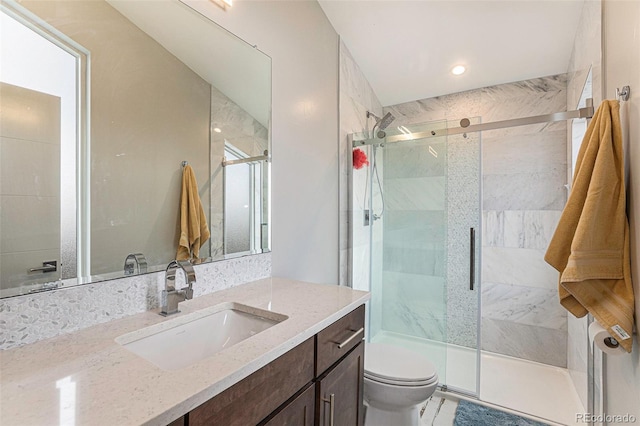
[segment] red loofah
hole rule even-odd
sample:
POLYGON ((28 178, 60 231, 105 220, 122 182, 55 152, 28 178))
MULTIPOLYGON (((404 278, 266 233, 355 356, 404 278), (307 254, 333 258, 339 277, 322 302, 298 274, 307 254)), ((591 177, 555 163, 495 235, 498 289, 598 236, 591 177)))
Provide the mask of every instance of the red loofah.
POLYGON ((353 165, 354 169, 360 169, 365 165, 369 166, 369 162, 365 153, 361 149, 357 148, 353 150, 353 165))

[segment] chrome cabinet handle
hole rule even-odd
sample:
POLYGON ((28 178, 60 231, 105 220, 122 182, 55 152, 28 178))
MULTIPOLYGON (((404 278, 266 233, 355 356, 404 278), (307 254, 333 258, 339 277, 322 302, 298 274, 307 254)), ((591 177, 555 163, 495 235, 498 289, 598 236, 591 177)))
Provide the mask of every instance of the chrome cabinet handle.
POLYGON ((33 268, 29 269, 29 272, 44 272, 42 273, 51 272, 55 272, 57 269, 57 261, 45 261, 47 262, 43 262, 42 267, 33 268))
POLYGON ((364 331, 364 327, 361 327, 361 328, 355 331, 353 329, 353 334, 341 343, 338 343, 338 348, 341 349, 354 339, 362 332, 364 331))
POLYGON ((330 426, 334 426, 334 419, 335 409, 334 411, 335 405, 335 393, 334 395, 333 393, 329 395, 329 399, 323 398, 322 397, 322 401, 325 403, 329 403, 330 408, 329 425, 330 426))

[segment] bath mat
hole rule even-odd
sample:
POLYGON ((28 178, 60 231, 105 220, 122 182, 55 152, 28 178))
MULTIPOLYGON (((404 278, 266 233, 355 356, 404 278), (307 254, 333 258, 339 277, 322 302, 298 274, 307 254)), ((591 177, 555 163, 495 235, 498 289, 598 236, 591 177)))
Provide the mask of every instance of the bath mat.
POLYGON ((465 400, 460 400, 455 415, 454 422, 454 426, 548 426, 547 424, 535 421, 516 415, 505 412, 492 408, 473 403, 465 400))

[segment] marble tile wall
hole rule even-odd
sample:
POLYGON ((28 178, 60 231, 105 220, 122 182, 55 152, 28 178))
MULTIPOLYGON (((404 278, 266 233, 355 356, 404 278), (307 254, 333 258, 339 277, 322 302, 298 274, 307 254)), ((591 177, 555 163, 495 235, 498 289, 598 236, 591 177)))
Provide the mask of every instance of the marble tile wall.
POLYGON ((561 213, 555 210, 543 211, 485 211, 483 213, 483 265, 482 314, 483 346, 486 350, 502 353, 558 366, 566 366, 567 314, 557 301, 557 273, 544 262, 543 256, 561 213), (512 335, 525 337, 513 339, 512 335))
MULTIPOLYGON (((148 274, 30 295, 0 299, 0 351, 83 329, 98 324, 157 308, 161 305, 161 294, 164 287, 164 271, 148 274)), ((197 282, 194 286, 194 297, 233 287, 237 285, 271 276, 271 253, 259 254, 195 266, 197 282)))
MULTIPOLYGON (((566 366, 566 314, 559 304, 554 291, 557 279, 555 271, 543 261, 543 255, 566 199, 567 167, 567 123, 559 122, 482 132, 482 141, 482 274, 482 347, 486 350, 560 366, 566 366)), ((397 119, 397 125, 408 125, 437 120, 459 121, 463 117, 479 117, 485 122, 529 116, 567 110, 567 75, 558 75, 507 84, 386 107, 397 119)), ((464 224, 457 235, 450 229, 446 246, 448 251, 446 321, 448 342, 474 347, 475 343, 474 309, 477 305, 477 294, 468 291, 468 280, 462 276, 469 254, 460 252, 459 260, 454 257, 457 246, 468 248, 468 224, 464 224)), ((461 214, 469 213, 468 208, 461 208, 455 198, 474 185, 469 175, 459 179, 446 179, 448 220, 459 220, 461 214), (457 181, 466 184, 454 190, 457 181)), ((473 152, 473 144, 467 143, 455 159, 454 138, 450 138, 449 161, 450 173, 454 174, 456 165, 463 164, 472 169, 473 160, 478 165, 479 152, 473 152)), ((398 301, 398 305, 410 310, 412 305, 398 301)), ((456 228, 455 223, 448 223, 448 228, 456 228)))
MULTIPOLYGON (((482 346, 485 350, 562 367, 567 365, 567 316, 557 299, 557 272, 542 259, 566 201, 567 157, 566 122, 556 122, 483 133, 483 220, 482 277, 482 346)), ((491 121, 511 117, 528 116, 566 110, 566 75, 512 84, 486 94, 496 103, 488 117, 483 116, 483 121, 491 121)))
MULTIPOLYGON (((364 133, 373 125, 372 119, 367 119, 366 112, 370 111, 379 116, 382 116, 382 107, 374 92, 351 55, 344 42, 340 40, 339 103, 340 124, 339 135, 339 151, 340 173, 339 181, 340 229, 340 272, 339 279, 340 285, 350 285, 355 289, 370 291, 381 284, 381 266, 375 275, 370 278, 370 247, 373 242, 374 249, 375 265, 382 265, 381 237, 382 219, 373 223, 373 229, 364 225, 364 211, 369 206, 370 175, 373 153, 370 147, 361 148, 370 160, 370 166, 366 166, 359 170, 352 170, 352 146, 348 143, 347 136, 352 133, 364 133)), ((382 315, 381 310, 382 291, 372 291, 372 298, 369 303, 369 311, 370 315, 367 330, 374 334, 380 327, 382 315)), ((374 203, 380 203, 379 191, 374 188, 374 203)), ((378 158, 378 171, 382 175, 382 153, 378 158)))
MULTIPOLYGON (((587 0, 584 4, 568 68, 567 99, 568 109, 577 107, 585 86, 589 89, 595 106, 599 105, 603 98, 602 61, 602 2, 598 0, 587 0), (587 81, 591 70, 591 82, 587 81)), ((588 355, 589 351, 587 318, 576 318, 568 314, 567 367, 581 401, 586 410, 589 406, 588 402, 588 355)), ((602 412, 602 407, 598 404, 601 400, 602 381, 600 351, 595 351, 594 372, 595 407, 593 413, 597 414, 602 412)), ((573 133, 581 126, 568 126, 568 139, 575 143, 581 143, 581 137, 573 133)), ((569 182, 573 173, 570 169, 568 175, 569 182)))

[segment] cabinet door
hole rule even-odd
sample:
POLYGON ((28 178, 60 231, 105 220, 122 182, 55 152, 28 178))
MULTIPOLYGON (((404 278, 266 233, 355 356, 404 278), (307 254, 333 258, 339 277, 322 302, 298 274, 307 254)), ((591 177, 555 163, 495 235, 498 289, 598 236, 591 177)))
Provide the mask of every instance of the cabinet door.
POLYGON ((310 385, 305 391, 287 405, 272 418, 265 423, 261 423, 261 426, 314 426, 315 412, 315 385, 310 385))
POLYGON ((316 409, 319 426, 363 426, 363 411, 364 346, 362 341, 341 361, 320 378, 316 385, 316 409))
POLYGON ((314 339, 310 338, 252 374, 193 410, 188 415, 188 426, 249 426, 258 424, 263 419, 267 418, 270 414, 313 380, 314 352, 314 339))
POLYGON ((166 426, 185 426, 185 421, 184 416, 181 416, 181 417, 175 420, 166 426))

